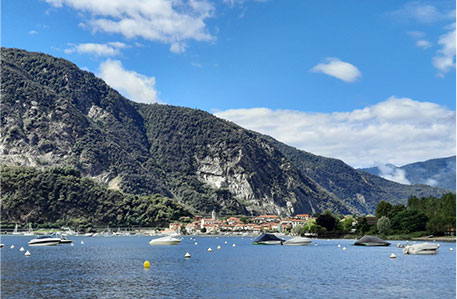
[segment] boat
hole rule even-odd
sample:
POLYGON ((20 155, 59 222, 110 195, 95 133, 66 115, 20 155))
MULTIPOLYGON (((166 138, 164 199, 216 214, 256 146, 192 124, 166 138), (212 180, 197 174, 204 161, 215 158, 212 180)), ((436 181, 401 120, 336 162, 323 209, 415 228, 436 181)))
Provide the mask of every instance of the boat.
POLYGON ((61 240, 60 238, 51 236, 39 236, 39 237, 28 242, 28 245, 31 246, 52 246, 59 245, 61 240))
POLYGON ((277 237, 273 234, 264 233, 255 239, 252 244, 255 245, 281 245, 286 241, 277 237))
POLYGON ((68 238, 65 236, 58 236, 59 239, 60 237, 60 244, 69 244, 73 242, 73 240, 66 239, 68 238))
POLYGON ((161 237, 159 238, 153 239, 148 243, 151 245, 178 245, 182 240, 180 237, 168 235, 168 236, 161 237))
POLYGON ((304 246, 309 245, 312 241, 312 239, 305 237, 298 236, 291 239, 287 240, 283 243, 283 245, 294 246, 304 246))
POLYGON ((365 235, 354 243, 353 245, 356 246, 390 246, 390 243, 383 240, 375 236, 367 235, 365 235))
POLYGON ((438 253, 439 244, 429 243, 421 243, 419 244, 414 244, 405 246, 402 250, 404 254, 421 255, 433 255, 438 253))

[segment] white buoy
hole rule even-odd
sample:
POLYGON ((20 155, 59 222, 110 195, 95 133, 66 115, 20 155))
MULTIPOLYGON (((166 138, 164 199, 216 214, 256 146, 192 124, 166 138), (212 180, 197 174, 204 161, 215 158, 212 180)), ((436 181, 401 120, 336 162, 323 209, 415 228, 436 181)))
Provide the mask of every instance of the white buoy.
POLYGON ((208 248, 208 252, 212 252, 212 248, 208 248))
POLYGON ((25 250, 22 246, 20 249, 21 252, 25 250))
POLYGON ((16 246, 13 245, 12 244, 10 248, 12 249, 16 246))
POLYGON ((338 244, 338 248, 342 247, 340 246, 342 245, 338 244))
POLYGON ((81 241, 81 244, 84 244, 84 241, 81 241))
POLYGON ((232 247, 236 247, 236 244, 234 243, 233 242, 232 247))
POLYGON ((224 244, 228 244, 227 240, 226 242, 225 240, 224 244))
POLYGON ((318 243, 314 243, 314 246, 318 246, 318 243))
POLYGON ((452 248, 448 249, 451 251, 454 251, 454 249, 452 248))
POLYGON ((218 244, 217 249, 220 250, 221 248, 220 244, 219 246, 218 244))
POLYGON ((186 258, 190 258, 191 256, 189 252, 186 252, 185 257, 186 258))
POLYGON ((74 246, 73 242, 72 244, 71 242, 71 246, 74 246))
POLYGON ((197 241, 196 243, 195 241, 194 245, 198 245, 197 241))
POLYGON ((348 249, 345 247, 343 247, 342 250, 345 251, 348 249))
POLYGON ((440 246, 440 244, 437 244, 438 249, 440 246))
POLYGON ((390 258, 396 258, 396 256, 393 252, 390 256, 390 258))
POLYGON ((28 251, 26 251, 25 256, 30 256, 32 254, 28 251))

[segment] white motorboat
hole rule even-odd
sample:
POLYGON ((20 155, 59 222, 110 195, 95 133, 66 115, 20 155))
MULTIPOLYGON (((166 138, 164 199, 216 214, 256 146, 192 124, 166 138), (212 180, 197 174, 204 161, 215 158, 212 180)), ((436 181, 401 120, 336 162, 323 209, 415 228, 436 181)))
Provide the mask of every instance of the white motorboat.
POLYGON ((50 236, 39 236, 39 237, 28 242, 28 245, 31 246, 52 246, 59 245, 61 241, 61 239, 56 237, 50 236))
POLYGON ((429 243, 421 243, 419 244, 407 245, 403 248, 403 252, 404 254, 423 255, 433 255, 438 253, 439 244, 429 243))
POLYGON ((164 237, 153 239, 148 243, 151 245, 178 245, 182 240, 181 238, 174 236, 164 236, 164 237))
POLYGON ((312 239, 305 237, 298 236, 284 242, 283 245, 294 246, 304 246, 309 245, 312 241, 312 239))

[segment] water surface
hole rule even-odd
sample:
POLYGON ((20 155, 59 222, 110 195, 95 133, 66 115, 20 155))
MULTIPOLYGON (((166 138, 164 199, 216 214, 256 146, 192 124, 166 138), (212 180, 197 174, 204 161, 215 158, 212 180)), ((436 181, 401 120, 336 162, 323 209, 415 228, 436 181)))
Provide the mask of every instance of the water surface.
POLYGON ((32 237, 16 236, 2 236, 0 241, 6 245, 1 250, 1 298, 149 298, 153 297, 188 298, 343 298, 456 298, 456 255, 448 249, 456 244, 442 242, 438 255, 429 256, 404 255, 394 242, 390 247, 362 247, 352 246, 353 240, 314 240, 311 246, 251 246, 252 238, 228 237, 196 237, 197 245, 188 236, 178 246, 152 246, 147 243, 152 237, 73 237, 74 246, 66 245, 51 247, 30 247, 26 244, 32 237), (32 256, 26 257, 19 250, 21 246, 30 251, 32 256), (150 269, 143 269, 143 263, 146 259, 151 263, 150 269), (183 258, 187 251, 192 255, 190 259, 183 258), (396 253, 397 259, 390 259, 390 253, 396 253), (210 253, 206 250, 210 247, 214 250, 210 253), (216 249, 219 244, 222 250, 216 249))

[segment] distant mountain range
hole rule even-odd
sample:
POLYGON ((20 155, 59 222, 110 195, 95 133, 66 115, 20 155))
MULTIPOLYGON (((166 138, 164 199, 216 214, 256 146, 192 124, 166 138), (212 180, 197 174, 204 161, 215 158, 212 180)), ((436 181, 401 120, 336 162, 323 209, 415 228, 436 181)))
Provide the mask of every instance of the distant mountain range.
POLYGON ((444 188, 456 192, 456 156, 452 156, 452 157, 433 159, 422 162, 411 163, 400 167, 390 164, 380 165, 376 167, 359 169, 361 170, 394 181, 407 184, 424 184, 436 187, 444 188))
POLYGON ((1 89, 1 119, 2 131, 0 148, 2 165, 18 165, 39 167, 60 166, 76 168, 82 175, 103 183, 110 188, 127 193, 145 195, 158 194, 175 199, 194 212, 209 212, 214 209, 220 214, 237 214, 254 215, 262 213, 285 215, 320 212, 326 209, 345 214, 354 213, 361 214, 372 213, 381 199, 395 204, 405 203, 409 196, 440 196, 448 191, 424 185, 402 185, 353 168, 339 160, 317 156, 288 146, 269 137, 248 130, 200 110, 159 104, 147 105, 129 101, 91 73, 81 70, 69 61, 40 53, 33 53, 22 50, 2 48, 1 89))

